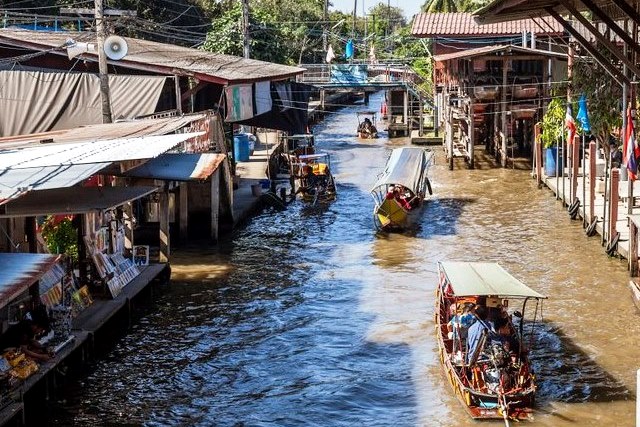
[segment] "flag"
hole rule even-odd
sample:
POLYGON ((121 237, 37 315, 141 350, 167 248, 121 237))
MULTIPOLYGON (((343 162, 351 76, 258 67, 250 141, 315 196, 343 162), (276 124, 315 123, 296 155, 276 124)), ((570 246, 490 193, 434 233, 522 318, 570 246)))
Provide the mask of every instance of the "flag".
POLYGON ((572 109, 571 104, 568 100, 567 105, 567 109, 565 119, 565 125, 568 131, 567 142, 568 144, 572 144, 574 140, 576 133, 576 126, 575 121, 572 115, 572 109))
POLYGON ((637 161, 640 156, 640 147, 636 144, 634 127, 633 122, 633 118, 631 112, 631 107, 627 111, 627 122, 624 137, 623 150, 624 160, 629 176, 632 181, 637 179, 636 173, 637 174, 638 163, 637 161))
POLYGON ((327 63, 331 63, 334 58, 335 60, 335 54, 331 45, 329 45, 326 55, 326 57, 325 59, 327 63))
POLYGON ((353 57, 354 53, 354 51, 353 40, 349 39, 346 44, 345 51, 345 58, 347 58, 348 59, 353 57))
POLYGON ((583 93, 580 98, 578 102, 579 107, 576 117, 580 122, 584 134, 589 134, 591 131, 590 123, 588 115, 587 106, 587 100, 585 94, 583 93))

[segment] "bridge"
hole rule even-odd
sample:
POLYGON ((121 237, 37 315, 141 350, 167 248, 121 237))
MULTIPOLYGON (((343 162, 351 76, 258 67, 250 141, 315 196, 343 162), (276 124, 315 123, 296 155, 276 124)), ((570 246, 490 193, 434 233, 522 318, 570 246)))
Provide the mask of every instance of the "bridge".
POLYGON ((355 61, 347 64, 299 64, 306 70, 297 80, 320 89, 320 109, 324 110, 325 93, 342 91, 347 90, 364 92, 365 103, 368 103, 369 94, 382 90, 387 91, 387 117, 389 136, 409 136, 414 127, 420 129, 421 134, 424 120, 423 115, 423 108, 425 104, 433 106, 432 95, 421 90, 418 85, 422 80, 418 74, 408 65, 396 61, 371 63, 355 61))

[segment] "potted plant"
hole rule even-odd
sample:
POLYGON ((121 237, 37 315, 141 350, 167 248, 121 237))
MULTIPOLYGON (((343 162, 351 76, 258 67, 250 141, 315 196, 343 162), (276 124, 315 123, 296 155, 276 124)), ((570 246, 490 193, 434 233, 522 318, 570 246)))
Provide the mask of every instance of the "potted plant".
POLYGON ((566 108, 563 101, 559 98, 554 98, 548 105, 541 124, 542 132, 540 139, 544 150, 545 166, 545 174, 548 176, 556 176, 558 172, 562 170, 563 166, 562 157, 562 152, 558 158, 558 147, 559 143, 562 139, 563 125, 566 114, 566 108), (557 165, 556 162, 557 157, 559 161, 557 165))

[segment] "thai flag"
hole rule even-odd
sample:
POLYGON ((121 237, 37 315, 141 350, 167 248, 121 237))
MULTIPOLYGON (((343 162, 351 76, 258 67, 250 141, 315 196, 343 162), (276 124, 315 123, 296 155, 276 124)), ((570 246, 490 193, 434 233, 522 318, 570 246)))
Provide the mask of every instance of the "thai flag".
POLYGON ((635 133, 631 111, 630 107, 627 111, 627 123, 625 131, 623 151, 624 155, 624 161, 626 165, 630 179, 635 180, 637 179, 638 159, 640 156, 640 147, 636 144, 635 137, 635 133))
POLYGON ((568 135, 567 140, 568 144, 572 144, 574 140, 576 133, 576 125, 575 121, 573 117, 571 104, 568 100, 567 105, 567 109, 565 119, 565 125, 568 131, 568 135))

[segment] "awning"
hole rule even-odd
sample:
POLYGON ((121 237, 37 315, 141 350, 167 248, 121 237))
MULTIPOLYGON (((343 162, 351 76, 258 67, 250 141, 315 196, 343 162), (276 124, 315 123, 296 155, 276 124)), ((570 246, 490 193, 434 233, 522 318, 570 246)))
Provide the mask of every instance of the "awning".
POLYGON ((216 170, 226 157, 224 154, 206 153, 199 154, 181 153, 166 153, 139 166, 124 173, 123 176, 130 177, 145 178, 174 181, 206 180, 216 170))
POLYGON ((10 168, 28 168, 52 166, 111 162, 153 158, 168 151, 180 143, 192 137, 202 135, 202 132, 190 133, 149 136, 137 138, 131 138, 63 144, 45 144, 39 147, 34 147, 4 150, 0 151, 0 170, 10 168))
POLYGON ((373 187, 372 191, 381 186, 386 185, 394 185, 399 184, 409 189, 415 193, 422 187, 425 174, 427 169, 431 164, 433 153, 427 151, 422 148, 412 147, 402 147, 393 150, 387 162, 385 169, 380 177, 373 187))
POLYGON ((456 297, 469 296, 529 297, 538 298, 545 298, 547 297, 533 290, 512 276, 497 263, 467 262, 439 262, 442 273, 443 271, 450 283, 456 297))
POLYGON ((60 259, 60 255, 56 255, 25 253, 0 253, 0 270, 2 273, 0 276, 0 309, 6 306, 38 280, 60 259))
POLYGON ((158 187, 142 186, 132 187, 79 187, 63 188, 30 192, 23 196, 6 204, 0 205, 0 218, 13 217, 42 216, 56 214, 80 214, 100 210, 111 209, 142 197, 157 191, 158 187))
POLYGON ((49 166, 36 168, 10 169, 0 170, 0 204, 5 203, 22 195, 30 191, 69 187, 87 179, 109 165, 111 163, 93 163, 95 164, 49 166))

